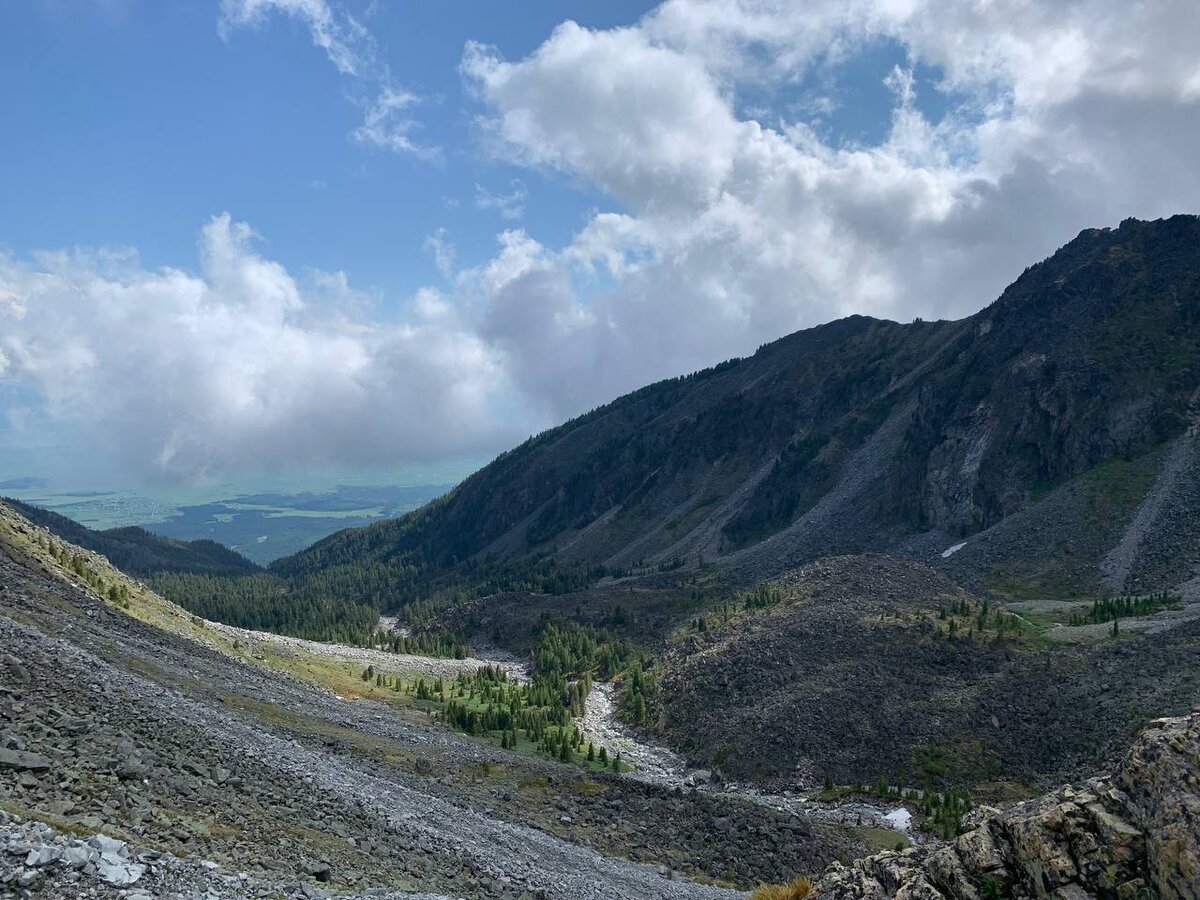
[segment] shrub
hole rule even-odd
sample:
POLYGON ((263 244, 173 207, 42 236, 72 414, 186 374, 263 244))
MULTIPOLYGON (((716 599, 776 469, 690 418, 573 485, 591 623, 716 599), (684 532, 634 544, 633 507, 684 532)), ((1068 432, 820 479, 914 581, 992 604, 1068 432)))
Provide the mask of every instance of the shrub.
POLYGON ((751 900, 806 900, 811 897, 813 888, 811 880, 806 876, 800 875, 788 884, 761 884, 751 893, 751 900))

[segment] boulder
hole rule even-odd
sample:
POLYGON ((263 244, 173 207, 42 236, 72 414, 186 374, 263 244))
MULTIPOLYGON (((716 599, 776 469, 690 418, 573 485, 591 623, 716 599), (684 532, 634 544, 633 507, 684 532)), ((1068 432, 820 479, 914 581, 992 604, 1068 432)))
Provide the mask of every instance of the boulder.
POLYGON ((0 770, 48 771, 53 764, 50 759, 42 755, 30 752, 10 749, 0 749, 0 770))
POLYGON ((975 900, 979 898, 1073 897, 1158 898, 1165 900, 1200 900, 1200 710, 1187 717, 1155 720, 1144 730, 1117 771, 1004 810, 981 806, 963 820, 964 833, 955 840, 877 854, 849 865, 833 864, 816 884, 816 897, 832 900, 975 900))
POLYGON ((147 867, 142 864, 125 861, 111 862, 102 857, 97 866, 97 871, 100 877, 107 883, 116 887, 125 887, 135 884, 145 872, 147 867))

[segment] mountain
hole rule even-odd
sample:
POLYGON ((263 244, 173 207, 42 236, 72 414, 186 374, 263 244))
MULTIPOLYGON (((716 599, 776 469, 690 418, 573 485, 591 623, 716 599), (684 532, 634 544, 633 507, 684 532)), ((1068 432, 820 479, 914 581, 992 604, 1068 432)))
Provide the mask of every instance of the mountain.
POLYGON ((538 436, 496 459, 442 499, 402 518, 336 534, 272 567, 285 578, 336 577, 340 567, 379 563, 408 575, 395 584, 410 593, 467 563, 552 561, 558 567, 618 573, 713 561, 744 581, 755 582, 828 554, 943 546, 1006 521, 1064 483, 1109 461, 1136 459, 1188 431, 1200 375, 1200 223, 1193 215, 1151 222, 1125 221, 1119 228, 1086 230, 1046 261, 1030 267, 992 305, 961 321, 897 323, 855 316, 785 337, 742 359, 646 387, 538 436))
POLYGON ((129 575, 145 579, 163 572, 176 572, 211 575, 239 575, 261 571, 259 567, 237 553, 211 540, 186 541, 162 537, 139 527, 125 527, 96 531, 57 513, 10 498, 2 498, 4 502, 31 522, 44 527, 63 539, 104 556, 113 564, 129 575))
POLYGON ((407 516, 335 534, 270 569, 296 598, 397 610, 416 628, 439 626, 471 640, 524 652, 547 620, 568 620, 627 641, 645 656, 617 680, 626 716, 700 765, 783 791, 821 780, 962 786, 993 796, 1028 794, 1112 762, 1148 716, 1184 714, 1196 695, 1200 639, 1200 444, 1195 432, 1200 371, 1200 218, 1178 217, 1085 231, 1048 259, 1027 269, 996 301, 962 321, 899 323, 852 317, 788 336, 743 359, 643 388, 506 452, 446 496, 407 516))
POLYGON ((0 490, 17 490, 44 489, 50 484, 48 479, 36 476, 25 476, 21 477, 0 481, 0 490))
POLYGON ((95 533, 41 511, 0 503, 0 841, 0 883, 42 898, 78 891, 303 896, 421 890, 462 897, 729 897, 764 880, 756 895, 834 897, 1193 896, 1196 879, 1196 699, 1200 694, 1200 328, 1200 218, 1183 216, 1087 232, 1027 271, 994 303, 963 321, 901 324, 854 317, 786 337, 741 360, 645 388, 526 442, 414 514, 334 535, 262 571, 210 550, 126 529, 95 533), (880 816, 903 807, 921 830, 954 840, 910 846, 880 816), (466 641, 506 667, 458 655, 466 641), (155 576, 136 583, 109 562, 155 576))

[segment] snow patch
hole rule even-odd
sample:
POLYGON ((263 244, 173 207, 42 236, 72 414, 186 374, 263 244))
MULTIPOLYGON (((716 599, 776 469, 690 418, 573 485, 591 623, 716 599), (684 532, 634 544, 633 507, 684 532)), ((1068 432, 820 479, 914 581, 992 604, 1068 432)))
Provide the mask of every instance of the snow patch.
POLYGON ((965 541, 951 546, 942 552, 941 555, 942 559, 948 558, 965 546, 967 542, 965 541))
POLYGON ((884 821, 888 823, 890 827, 900 832, 909 833, 912 822, 912 815, 908 809, 902 807, 891 811, 883 816, 884 821))

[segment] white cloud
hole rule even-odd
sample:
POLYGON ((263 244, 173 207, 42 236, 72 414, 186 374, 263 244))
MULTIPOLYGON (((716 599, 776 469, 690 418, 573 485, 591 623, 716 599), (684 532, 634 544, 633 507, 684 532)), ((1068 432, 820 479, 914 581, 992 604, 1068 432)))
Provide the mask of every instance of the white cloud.
POLYGON ((26 309, 22 317, 0 308, 0 358, 8 359, 8 376, 40 390, 52 419, 74 428, 80 446, 91 443, 117 454, 135 469, 173 478, 299 464, 391 463, 492 450, 525 434, 507 412, 512 394, 500 357, 452 307, 427 291, 415 297, 411 321, 384 325, 346 316, 361 301, 341 273, 316 273, 303 285, 281 266, 255 253, 251 229, 222 214, 201 229, 199 274, 173 269, 146 271, 131 254, 55 253, 24 261, 0 256, 0 280, 26 309))
POLYGON ((406 91, 385 85, 367 108, 363 124, 356 128, 352 135, 355 141, 394 151, 407 153, 430 160, 441 158, 440 148, 423 145, 413 140, 412 133, 419 128, 419 123, 407 113, 409 109, 420 102, 420 98, 406 91))
POLYGON ((525 184, 518 179, 513 179, 510 185, 511 189, 509 193, 494 193, 480 184, 476 184, 475 204, 478 209, 495 211, 503 218, 509 220, 519 219, 524 215, 527 196, 527 189, 525 184))
MULTIPOLYGON (((1200 20, 1189 1, 1136 4, 1097 0, 1044 4, 1018 0, 965 5, 951 0, 856 0, 822 3, 671 0, 631 27, 592 31, 567 21, 526 58, 507 62, 495 49, 468 43, 460 69, 481 107, 480 132, 498 158, 588 183, 610 196, 614 209, 598 210, 571 241, 556 248, 539 245, 538 272, 493 287, 490 335, 525 333, 520 351, 554 374, 552 392, 534 372, 513 367, 519 382, 563 416, 646 381, 739 354, 792 330, 852 312, 897 318, 959 316, 988 303, 1018 273, 1084 228, 1200 207, 1200 172, 1192 163, 1200 132, 1194 49, 1200 42, 1200 20), (876 145, 838 144, 804 120, 764 124, 740 111, 739 95, 827 81, 836 64, 885 44, 902 47, 910 62, 885 76, 895 102, 886 137, 876 145), (941 90, 949 111, 935 123, 921 114, 918 93, 941 90), (917 86, 912 69, 917 63, 941 72, 941 84, 917 86), (527 320, 532 309, 555 325, 539 329, 527 320)), ((512 263, 507 242, 493 265, 512 263)))
POLYGON ((374 44, 368 31, 354 18, 343 11, 336 12, 326 0, 221 0, 218 27, 224 37, 239 27, 260 27, 273 12, 283 14, 298 20, 308 28, 314 45, 323 50, 333 65, 344 75, 359 75, 376 66, 374 44))
POLYGON ((238 28, 263 26, 272 14, 284 15, 299 21, 308 29, 313 43, 323 51, 339 73, 352 79, 359 86, 359 94, 354 100, 363 108, 364 122, 351 133, 356 142, 432 160, 440 159, 441 149, 413 140, 413 134, 420 125, 409 113, 411 107, 421 102, 421 98, 395 84, 390 68, 381 58, 376 41, 368 29, 341 6, 328 0, 221 0, 217 30, 226 39, 238 28))
MULTIPOLYGON (((806 326, 854 312, 904 319, 963 315, 990 301, 1024 268, 1085 228, 1200 208, 1200 68, 1200 21, 1189 2, 1064 1, 844 0, 801 4, 763 0, 671 0, 631 27, 596 31, 565 22, 528 56, 511 61, 481 44, 468 44, 459 68, 478 105, 480 134, 495 156, 568 184, 582 184, 606 198, 566 241, 507 226, 491 259, 463 264, 446 230, 433 228, 426 243, 446 283, 414 295, 405 322, 379 325, 372 298, 354 290, 339 272, 296 277, 255 252, 250 229, 219 216, 202 232, 200 274, 148 270, 121 254, 45 254, 31 261, 0 257, 0 346, 9 379, 36 386, 48 400, 50 414, 118 447, 132 461, 156 460, 162 472, 184 473, 301 461, 387 461, 500 448, 510 439, 652 380, 705 366, 806 326), (885 135, 872 145, 837 141, 811 114, 830 114, 839 64, 883 46, 902 48, 905 61, 878 76, 893 98, 885 135), (933 121, 920 111, 935 90, 947 112, 933 121), (783 90, 810 100, 772 107, 761 100, 783 90), (914 75, 939 72, 937 85, 914 75)), ((413 138, 412 96, 393 86, 368 35, 325 0, 224 0, 226 28, 255 25, 274 12, 302 21, 336 66, 369 88, 359 140, 407 152, 426 152, 413 138)), ((476 205, 515 220, 526 200, 523 180, 509 191, 477 188, 476 205)))
POLYGON ((425 238, 425 249, 433 254, 436 266, 443 277, 449 280, 454 278, 457 261, 456 251, 445 228, 439 228, 425 238))

